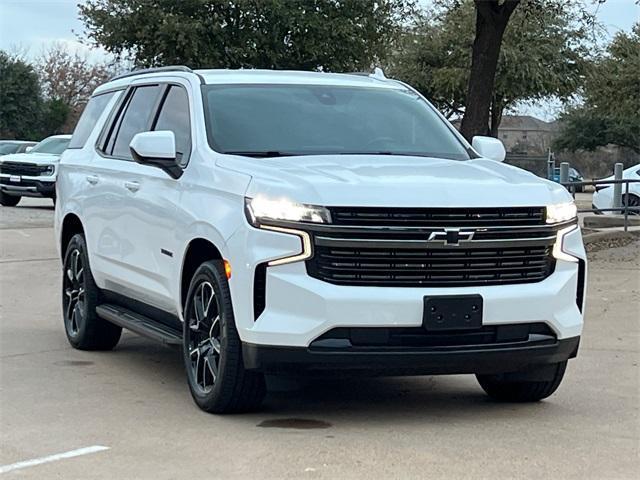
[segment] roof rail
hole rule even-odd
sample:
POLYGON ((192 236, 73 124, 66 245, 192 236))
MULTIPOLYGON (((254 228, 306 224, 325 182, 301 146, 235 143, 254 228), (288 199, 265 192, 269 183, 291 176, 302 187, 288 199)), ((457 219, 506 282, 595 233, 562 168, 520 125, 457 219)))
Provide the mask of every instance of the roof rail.
POLYGON ((112 81, 134 76, 151 73, 170 72, 182 72, 193 73, 192 69, 188 67, 180 65, 173 66, 166 66, 150 68, 134 70, 123 74, 117 75, 109 80, 112 81))
POLYGON ((375 67, 373 72, 348 72, 349 75, 365 76, 381 80, 388 80, 388 79, 385 75, 382 69, 378 67, 375 67))

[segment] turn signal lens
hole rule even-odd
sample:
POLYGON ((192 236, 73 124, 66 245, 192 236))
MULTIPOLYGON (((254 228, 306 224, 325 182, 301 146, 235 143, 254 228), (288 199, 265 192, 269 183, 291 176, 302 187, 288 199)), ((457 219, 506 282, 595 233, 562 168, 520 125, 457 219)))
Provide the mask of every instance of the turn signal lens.
POLYGON ((232 272, 230 263, 226 260, 224 260, 224 269, 227 280, 228 280, 231 278, 231 274, 232 272))

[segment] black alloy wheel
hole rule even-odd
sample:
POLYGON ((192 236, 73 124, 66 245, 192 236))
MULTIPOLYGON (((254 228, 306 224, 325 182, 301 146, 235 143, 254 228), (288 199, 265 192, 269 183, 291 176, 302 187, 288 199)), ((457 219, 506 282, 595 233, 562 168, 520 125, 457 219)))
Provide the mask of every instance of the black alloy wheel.
MULTIPOLYGON (((640 197, 633 194, 625 195, 624 194, 622 204, 628 207, 638 208, 640 205, 640 197)), ((628 212, 629 215, 640 215, 640 211, 634 210, 628 212)), ((624 210, 622 212, 624 215, 624 210)))
POLYGON ((68 252, 64 268, 63 295, 63 307, 65 326, 68 335, 72 338, 77 338, 84 323, 85 317, 85 293, 86 289, 84 275, 83 259, 80 250, 75 247, 68 252))
POLYGON ((209 281, 205 280, 198 284, 193 294, 193 298, 188 316, 188 338, 189 374, 192 379, 193 385, 199 389, 201 394, 206 394, 212 391, 219 374, 219 369, 221 357, 220 326, 220 310, 213 286, 209 281))
POLYGON ((74 235, 67 245, 63 263, 62 296, 62 313, 67 339, 74 348, 82 350, 112 350, 118 342, 121 335, 122 328, 99 317, 96 312, 96 308, 99 304, 101 293, 93 278, 90 267, 86 244, 83 234, 79 233, 74 235))

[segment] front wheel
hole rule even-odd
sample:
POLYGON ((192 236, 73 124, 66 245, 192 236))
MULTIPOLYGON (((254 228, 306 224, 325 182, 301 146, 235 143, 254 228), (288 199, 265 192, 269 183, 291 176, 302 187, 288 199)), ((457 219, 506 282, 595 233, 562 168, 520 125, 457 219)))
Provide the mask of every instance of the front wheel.
POLYGON ((260 373, 245 370, 241 350, 241 342, 235 324, 229 287, 222 263, 218 261, 209 261, 203 263, 196 271, 189 288, 185 307, 183 341, 183 356, 188 379, 188 383, 193 399, 201 409, 210 413, 242 412, 253 410, 260 406, 265 395, 265 385, 264 376, 260 373))
POLYGON ((8 195, 4 193, 0 192, 0 204, 3 206, 9 207, 13 207, 17 205, 20 201, 22 196, 18 196, 8 195))
POLYGON ((528 380, 524 374, 515 380, 510 374, 488 375, 477 375, 478 381, 485 392, 492 398, 499 401, 510 402, 536 402, 548 397, 554 393, 559 386, 563 378, 567 364, 567 360, 553 365, 541 367, 545 372, 545 379, 537 379, 538 372, 532 371, 530 375, 532 379, 528 380))

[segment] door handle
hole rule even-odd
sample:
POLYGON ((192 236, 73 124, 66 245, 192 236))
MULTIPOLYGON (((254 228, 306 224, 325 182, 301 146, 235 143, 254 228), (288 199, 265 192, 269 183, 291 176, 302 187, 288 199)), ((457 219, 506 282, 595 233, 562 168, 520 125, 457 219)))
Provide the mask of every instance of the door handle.
POLYGON ((98 183, 99 179, 99 177, 95 175, 88 175, 86 178, 87 181, 92 185, 94 185, 98 183))
POLYGON ((140 186, 139 182, 133 181, 125 181, 124 184, 125 188, 132 192, 136 192, 139 190, 140 186))

